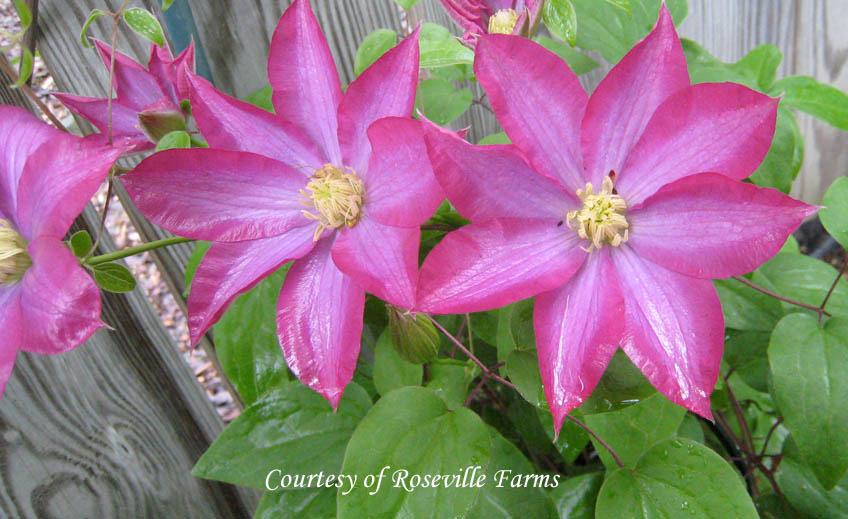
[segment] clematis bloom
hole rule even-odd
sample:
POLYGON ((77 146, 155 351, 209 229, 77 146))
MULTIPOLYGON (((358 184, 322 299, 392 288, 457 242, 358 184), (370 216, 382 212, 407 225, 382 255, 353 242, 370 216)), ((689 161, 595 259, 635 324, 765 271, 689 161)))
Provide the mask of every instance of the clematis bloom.
POLYGON ((488 310, 536 295, 534 317, 539 362, 547 400, 558 430, 567 414, 582 403, 597 384, 614 352, 620 347, 667 398, 706 418, 711 417, 709 397, 718 375, 724 337, 723 315, 712 279, 748 273, 777 253, 788 236, 814 208, 774 190, 740 182, 754 171, 767 153, 774 133, 778 101, 734 83, 691 85, 683 52, 669 13, 663 6, 655 29, 617 64, 589 98, 564 61, 528 39, 502 35, 483 36, 478 44, 474 70, 513 145, 473 146, 451 133, 429 125, 425 133, 434 171, 451 202, 472 223, 448 235, 429 255, 421 269, 417 309, 437 313, 461 313, 488 310))
POLYGON ((464 32, 462 40, 473 46, 479 37, 486 34, 514 34, 528 37, 536 30, 544 0, 439 0, 444 8, 464 32))
POLYGON ((420 226, 433 213, 443 197, 430 167, 420 124, 411 118, 418 78, 419 52, 417 31, 388 52, 351 83, 343 95, 329 47, 307 0, 295 0, 282 16, 271 43, 268 67, 276 116, 218 92, 201 77, 189 77, 192 112, 211 149, 175 150, 154 154, 123 179, 129 193, 141 211, 159 225, 179 235, 213 242, 194 278, 188 302, 190 334, 194 343, 217 321, 233 299, 291 260, 296 260, 287 275, 278 303, 278 336, 289 367, 308 386, 321 393, 335 408, 354 372, 360 347, 365 290, 401 308, 412 308, 417 281, 420 226))
POLYGON ((98 146, 89 141, 66 134, 43 123, 22 109, 2 105, 0 109, 0 328, 2 335, 0 346, 0 397, 11 374, 18 350, 50 355, 65 352, 83 343, 103 325, 100 319, 101 302, 98 288, 62 240, 72 224, 106 177, 122 150, 98 146))
MULTIPOLYGON (((186 129, 185 116, 179 103, 188 96, 185 72, 194 70, 194 48, 193 43, 175 58, 168 47, 151 46, 150 58, 146 68, 125 54, 115 51, 114 86, 116 96, 112 101, 112 134, 114 139, 129 143, 133 151, 142 151, 153 148, 158 140, 171 131, 186 129)), ((108 132, 108 99, 79 96, 65 93, 55 93, 56 97, 72 111, 91 122, 105 136, 108 132)), ((101 41, 95 40, 95 46, 108 72, 113 52, 113 48, 101 41)))

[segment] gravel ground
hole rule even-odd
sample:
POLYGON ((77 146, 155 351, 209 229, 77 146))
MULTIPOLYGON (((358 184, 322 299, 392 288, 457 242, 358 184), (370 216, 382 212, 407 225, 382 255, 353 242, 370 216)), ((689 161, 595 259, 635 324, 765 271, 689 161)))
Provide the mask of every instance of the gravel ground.
MULTIPOLYGON (((127 263, 155 310, 160 314, 163 323, 173 338, 182 355, 202 386, 221 417, 228 422, 238 416, 239 410, 217 371, 202 349, 191 350, 186 318, 162 279, 162 275, 148 253, 127 259, 127 263)), ((118 249, 141 244, 140 237, 117 198, 113 197, 110 203, 106 226, 118 249)), ((40 57, 36 56, 32 83, 32 87, 58 118, 69 127, 73 126, 73 119, 67 109, 49 95, 56 90, 54 81, 40 57)), ((10 0, 0 0, 0 45, 10 60, 15 64, 20 52, 18 47, 10 46, 12 36, 20 30, 18 16, 10 0)), ((105 185, 95 196, 93 202, 100 212, 103 208, 107 196, 105 185)))

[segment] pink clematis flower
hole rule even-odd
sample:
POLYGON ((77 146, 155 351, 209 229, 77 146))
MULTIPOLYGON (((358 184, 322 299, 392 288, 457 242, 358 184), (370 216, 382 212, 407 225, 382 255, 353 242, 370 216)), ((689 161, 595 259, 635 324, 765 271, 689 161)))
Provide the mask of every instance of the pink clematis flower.
POLYGON ((814 208, 773 190, 741 182, 754 171, 768 151, 775 128, 777 100, 732 83, 690 85, 685 58, 669 12, 663 6, 656 28, 618 63, 589 98, 563 60, 529 40, 505 35, 484 36, 477 47, 475 71, 513 145, 472 146, 453 134, 429 125, 425 133, 433 168, 448 197, 471 224, 448 235, 430 254, 421 269, 417 309, 437 313, 461 313, 488 310, 536 295, 534 322, 543 385, 558 431, 567 413, 581 404, 597 384, 614 352, 620 347, 663 395, 703 417, 711 417, 709 396, 717 378, 723 347, 724 324, 719 298, 710 280, 747 273, 776 254, 788 236, 814 208))
MULTIPOLYGON (((153 148, 158 140, 170 131, 186 129, 185 117, 180 106, 180 101, 189 97, 185 74, 194 69, 194 48, 193 43, 175 58, 167 47, 152 45, 147 69, 121 52, 115 52, 114 90, 117 95, 112 101, 112 132, 114 139, 128 142, 134 152, 153 148)), ((63 93, 54 93, 56 97, 72 111, 91 122, 105 136, 108 132, 108 100, 104 98, 92 98, 63 93)), ((109 71, 113 49, 103 41, 95 40, 95 45, 105 66, 109 71)))
POLYGON ((90 142, 64 133, 41 122, 22 109, 2 105, 0 109, 0 328, 2 335, 0 346, 0 397, 11 374, 18 350, 50 355, 65 352, 83 343, 104 324, 100 321, 101 302, 98 288, 62 240, 73 222, 105 178, 122 150, 97 146, 90 142))
POLYGON ((444 8, 464 32, 462 40, 473 46, 480 36, 487 34, 512 34, 524 36, 530 36, 536 30, 544 0, 440 0, 444 8))
POLYGON ((308 0, 295 0, 282 16, 271 43, 268 67, 276 116, 222 94, 200 77, 190 76, 192 113, 211 148, 162 152, 147 159, 124 179, 126 188, 142 212, 158 224, 180 235, 214 242, 197 271, 188 302, 190 334, 195 344, 219 318, 232 300, 289 261, 296 260, 288 274, 278 302, 278 336, 291 371, 336 407, 355 369, 360 347, 365 290, 401 308, 412 308, 417 280, 420 225, 434 212, 443 196, 430 168, 420 123, 411 119, 418 77, 419 52, 417 31, 383 56, 342 92, 332 56, 308 0))

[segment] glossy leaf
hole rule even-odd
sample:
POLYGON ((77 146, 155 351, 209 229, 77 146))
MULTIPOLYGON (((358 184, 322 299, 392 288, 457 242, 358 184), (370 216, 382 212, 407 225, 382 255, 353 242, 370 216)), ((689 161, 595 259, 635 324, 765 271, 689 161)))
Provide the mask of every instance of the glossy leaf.
POLYGON ((596 507, 596 518, 601 519, 676 517, 755 519, 759 516, 740 477, 726 461, 710 449, 690 440, 672 439, 657 444, 645 453, 633 469, 617 469, 609 475, 601 488, 596 507))
POLYGON ((771 333, 767 331, 747 331, 737 332, 728 333, 728 338, 725 344, 725 361, 748 385, 760 392, 768 392, 768 384, 769 368, 767 354, 771 333))
POLYGON ((424 23, 421 28, 420 39, 420 60, 421 68, 430 69, 445 67, 461 64, 469 65, 473 63, 474 57, 473 51, 461 44, 455 36, 446 28, 440 25, 432 23, 424 23))
POLYGON ((842 176, 831 184, 824 196, 822 204, 824 207, 820 210, 819 215, 822 223, 829 234, 841 244, 844 248, 848 249, 848 177, 842 176))
POLYGON ((551 491, 551 496, 559 513, 559 517, 566 519, 595 519, 595 505, 599 492, 604 480, 604 472, 594 472, 564 479, 557 488, 551 491))
POLYGON ((848 318, 831 318, 821 326, 813 315, 791 314, 782 319, 772 334, 768 354, 773 383, 773 395, 802 457, 826 489, 832 489, 845 475, 848 465, 848 408, 845 404, 848 400, 848 318))
POLYGON ((34 63, 33 55, 27 46, 22 46, 21 49, 20 64, 18 78, 12 86, 14 88, 19 88, 24 86, 29 80, 32 75, 34 63))
POLYGON ((353 383, 348 386, 342 399, 338 411, 334 412, 326 401, 319 394, 296 382, 291 382, 255 402, 225 429, 199 460, 191 472, 196 476, 265 490, 266 478, 271 470, 280 470, 287 474, 316 474, 322 471, 326 474, 338 474, 345 449, 354 429, 371 406, 371 400, 362 388, 353 383))
POLYGON ((478 369, 469 361, 465 362, 458 360, 446 358, 447 359, 438 359, 428 365, 429 379, 426 386, 446 403, 449 409, 456 409, 462 407, 468 394, 470 383, 478 373, 478 369))
POLYGON ((123 18, 126 24, 137 34, 161 47, 166 44, 163 30, 160 24, 154 15, 148 11, 144 9, 136 7, 126 9, 123 13, 123 18))
POLYGON ((18 14, 19 19, 20 23, 20 27, 21 31, 25 31, 29 28, 32 23, 32 12, 27 4, 24 0, 14 0, 13 4, 18 14))
POLYGON ((550 51, 558 55, 562 60, 566 62, 571 70, 578 75, 583 75, 597 68, 600 65, 590 57, 574 49, 568 45, 548 37, 542 36, 537 36, 534 40, 541 45, 550 51))
POLYGON ((682 43, 689 68, 692 82, 696 84, 700 83, 731 82, 739 83, 764 93, 769 92, 775 82, 777 71, 783 59, 783 55, 779 48, 771 44, 758 46, 736 63, 724 62, 715 57, 694 41, 683 39, 682 43))
POLYGON ((614 355, 600 381, 591 395, 580 408, 584 413, 595 414, 614 411, 631 406, 655 394, 655 389, 639 370, 629 359, 623 351, 619 350, 614 355))
POLYGON ((407 470, 407 483, 414 474, 422 476, 428 474, 455 474, 470 466, 485 466, 493 455, 492 437, 489 429, 475 413, 461 407, 451 412, 441 398, 429 389, 418 387, 405 387, 387 394, 376 404, 356 429, 346 451, 342 468, 342 473, 357 475, 360 481, 370 474, 379 474, 383 467, 389 466, 389 472, 378 493, 369 495, 373 490, 361 485, 347 496, 338 495, 338 515, 339 519, 373 517, 449 517, 462 516, 472 508, 480 493, 480 488, 419 488, 410 492, 392 485, 391 477, 396 470, 407 470))
POLYGON ((375 351, 373 379, 378 392, 383 395, 401 387, 422 385, 423 367, 418 364, 414 364, 405 360, 395 351, 389 331, 385 329, 377 341, 375 351))
POLYGON ((288 268, 284 268, 261 282, 255 287, 235 300, 228 308, 214 328, 215 346, 222 369, 230 382, 235 387, 245 405, 250 405, 269 391, 288 382, 288 371, 278 340, 276 322, 276 303, 288 268))
POLYGON ((84 229, 73 234, 69 239, 68 243, 72 251, 77 258, 84 258, 90 253, 93 247, 93 241, 91 235, 84 229))
MULTIPOLYGON (((685 409, 672 403, 659 393, 631 406, 612 412, 584 416, 584 422, 613 448, 627 467, 634 467, 645 452, 658 442, 674 437, 686 413, 685 409)), ((597 444, 593 438, 594 445, 606 467, 611 470, 617 468, 614 460, 603 446, 597 444)))
POLYGON ((267 85, 247 95, 244 99, 245 101, 257 107, 269 112, 273 113, 274 111, 272 100, 273 91, 270 85, 267 85))
POLYGON ((98 286, 105 291, 113 293, 125 293, 130 292, 136 288, 136 281, 133 275, 124 265, 117 263, 104 263, 92 266, 94 280, 98 286))
MULTIPOLYGON (((757 283, 771 289, 782 296, 816 306, 820 305, 838 274, 835 268, 824 262, 808 256, 797 254, 780 253, 756 271, 752 279, 757 283)), ((848 316, 848 282, 843 277, 838 283, 827 305, 827 310, 836 315, 848 316)), ((788 303, 782 303, 785 310, 790 312, 807 311, 788 303)))
POLYGON ((792 108, 803 111, 844 131, 848 130, 848 94, 832 86, 818 82, 815 78, 804 76, 792 76, 780 80, 774 86, 774 92, 782 95, 782 102, 792 108))
POLYGON ((310 519, 336 519, 336 488, 315 488, 293 490, 266 492, 260 501, 252 519, 300 519, 306 517, 310 519))
POLYGON ((800 171, 804 157, 804 140, 799 128, 795 117, 782 103, 778 109, 776 131, 768 153, 759 167, 750 177, 752 182, 763 187, 772 187, 786 193, 790 191, 793 183, 800 171))
POLYGON ((92 48, 93 44, 88 41, 88 32, 91 25, 99 18, 108 14, 104 11, 96 8, 91 10, 82 27, 80 34, 80 43, 85 48, 92 48))
POLYGON ((191 136, 185 131, 180 130, 176 131, 173 131, 166 134, 159 140, 156 146, 156 152, 171 149, 184 149, 191 148, 191 136))
POLYGON ((848 516, 848 478, 845 478, 838 484, 830 490, 826 490, 818 481, 810 468, 793 458, 784 458, 776 475, 776 479, 786 498, 798 512, 805 514, 811 518, 828 519, 843 519, 848 516))
POLYGON ((211 242, 199 241, 195 241, 192 253, 186 264, 185 271, 185 290, 184 297, 187 299, 193 279, 199 266, 205 255, 211 246, 211 242))
POLYGON ((726 327, 737 330, 765 331, 770 332, 783 315, 783 310, 779 301, 753 289, 736 280, 730 279, 728 280, 716 280, 715 284, 722 304, 726 327))
POLYGON ((543 12, 543 19, 546 26, 552 34, 567 42, 572 46, 576 45, 577 33, 577 14, 571 0, 548 0, 544 3, 543 12))
POLYGON ((526 351, 516 350, 507 355, 504 373, 517 388, 522 397, 534 406, 541 407, 546 405, 544 390, 542 384, 537 355, 535 350, 526 351))
POLYGON ((467 88, 456 89, 452 83, 443 79, 435 78, 421 81, 416 98, 416 107, 423 112, 428 119, 440 125, 446 125, 452 122, 470 108, 473 98, 471 90, 467 88))
POLYGON ((367 68, 381 57, 385 53, 396 45, 398 36, 395 31, 388 29, 379 29, 367 35, 358 48, 356 52, 354 66, 354 72, 358 76, 367 68))

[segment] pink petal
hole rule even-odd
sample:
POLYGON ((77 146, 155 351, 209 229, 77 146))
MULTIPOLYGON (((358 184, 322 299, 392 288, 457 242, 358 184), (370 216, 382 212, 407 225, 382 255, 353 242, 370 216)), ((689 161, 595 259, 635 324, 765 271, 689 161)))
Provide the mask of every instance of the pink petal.
POLYGON ((476 221, 493 218, 552 218, 562 220, 569 209, 573 209, 576 204, 572 196, 552 180, 537 173, 528 165, 513 145, 473 146, 452 132, 438 128, 430 123, 424 123, 425 139, 435 175, 451 202, 464 217, 476 221))
POLYGON ((341 271, 352 278, 367 291, 392 304, 405 309, 411 309, 415 302, 415 289, 418 277, 418 251, 420 239, 420 231, 419 227, 403 228, 384 225, 367 216, 353 227, 342 230, 336 239, 332 249, 333 260, 341 271))
MULTIPOLYGON (((115 58, 114 67, 114 89, 120 103, 140 111, 146 107, 155 103, 163 97, 167 97, 167 93, 163 91, 155 77, 141 65, 127 55, 118 51, 114 53, 115 58)), ((110 46, 99 40, 94 40, 95 45, 108 72, 110 66, 112 51, 110 46)))
MULTIPOLYGON (((123 105, 113 99, 112 110, 112 130, 113 140, 124 139, 129 139, 134 151, 141 151, 152 149, 155 145, 141 129, 136 109, 123 105)), ((53 93, 54 96, 73 112, 91 123, 106 137, 109 131, 108 112, 108 100, 60 93, 53 93)))
POLYGON ((366 211, 369 216, 384 224, 408 227, 420 225, 430 218, 444 198, 444 194, 436 179, 428 159, 421 124, 411 119, 391 117, 379 120, 369 127, 368 134, 373 152, 364 177, 366 196, 366 211))
POLYGON ((349 85, 339 108, 339 139, 345 164, 357 171, 363 171, 368 164, 371 148, 366 130, 377 120, 386 117, 410 117, 414 106, 419 67, 419 46, 418 42, 419 28, 411 35, 381 57, 349 85))
POLYGON ((473 312, 490 310, 560 287, 582 266, 588 254, 580 248, 580 241, 576 233, 551 219, 496 219, 468 225, 447 235, 427 257, 421 269, 416 309, 440 314, 473 312))
POLYGON ((805 217, 814 213, 816 208, 791 198, 776 190, 764 188, 730 179, 717 173, 705 173, 684 178, 667 185, 630 213, 631 237, 628 243, 639 255, 665 267, 683 274, 700 278, 724 278, 750 272, 779 252, 789 235, 798 227, 805 217))
POLYGON ((250 153, 212 149, 176 149, 158 153, 141 162, 131 174, 122 177, 125 187, 140 211, 152 221, 175 234, 195 239, 227 242, 260 239, 281 234, 293 228, 313 223, 303 215, 303 197, 299 192, 307 183, 306 177, 300 172, 273 159, 250 153))
POLYGON ((648 36, 634 47, 611 71, 600 84, 590 98, 583 123, 581 138, 586 179, 597 186, 611 170, 620 173, 630 151, 636 143, 656 110, 667 98, 676 92, 689 86, 689 76, 683 51, 669 12, 663 3, 656 27, 648 36))
POLYGON ((277 115, 301 128, 321 149, 326 162, 337 165, 343 164, 337 135, 338 125, 337 112, 342 99, 339 77, 328 45, 308 0, 295 0, 281 18, 271 41, 268 69, 269 79, 274 92, 272 99, 277 115))
POLYGON ((195 55, 194 42, 192 41, 175 59, 168 46, 160 47, 152 43, 148 67, 149 72, 156 78, 161 88, 175 103, 188 98, 188 90, 184 88, 184 76, 187 71, 193 71, 195 55))
POLYGON ((108 175, 112 167, 124 150, 120 148, 100 146, 70 135, 60 135, 43 144, 31 156, 27 162, 19 183, 17 218, 20 232, 30 239, 41 236, 64 237, 74 220, 83 210, 108 175))
POLYGON ((64 139, 60 131, 38 120, 30 113, 20 108, 5 105, 0 107, 0 218, 15 221, 17 213, 17 199, 18 185, 27 160, 39 146, 51 139, 64 139))
POLYGON ((655 388, 672 401, 707 419, 711 419, 709 396, 715 385, 718 376, 724 341, 724 322, 720 302, 714 286, 710 281, 688 277, 668 270, 641 258, 626 245, 616 249, 612 255, 625 301, 626 319, 626 333, 622 347, 633 362, 645 375, 655 388))
POLYGON ((296 168, 308 175, 326 163, 315 146, 298 127, 248 103, 226 95, 216 89, 205 79, 196 75, 187 75, 191 90, 190 95, 193 115, 201 132, 211 147, 228 150, 251 152, 274 159, 296 168))
POLYGON ((555 429, 558 433, 567 414, 582 404, 600 380, 609 362, 619 345, 624 333, 624 303, 607 247, 589 255, 585 265, 565 286, 537 296, 534 309, 534 324, 540 368, 547 401, 554 418, 555 429))
POLYGON ((778 101, 741 85, 730 83, 707 84, 689 87, 675 94, 659 107, 632 151, 619 175, 618 190, 633 205, 642 201, 669 182, 697 173, 716 172, 735 179, 744 179, 754 172, 770 148, 775 129, 778 101))
POLYGON ((101 302, 99 290, 90 276, 82 267, 64 243, 54 238, 39 238, 29 244, 28 250, 34 264, 27 272, 21 282, 20 303, 22 322, 27 324, 21 328, 21 350, 43 354, 53 354, 65 352, 82 344, 104 325, 100 320, 101 302))
POLYGON ((483 34, 488 33, 488 19, 492 12, 485 0, 440 0, 440 2, 449 15, 466 33, 483 34))
POLYGON ((263 279, 276 271, 286 262, 303 257, 311 251, 313 246, 313 231, 311 227, 298 227, 282 235, 266 239, 234 243, 214 243, 204 257, 192 282, 188 301, 189 327, 192 344, 196 345, 211 326, 219 320, 231 302, 241 294, 248 291, 263 279))
POLYGON ((581 156, 580 129, 588 98, 577 77, 561 58, 532 41, 518 36, 491 35, 481 38, 477 46, 475 65, 476 74, 490 101, 500 123, 515 145, 522 150, 536 170, 560 182, 571 194, 585 186, 581 156))
POLYGON ((277 320, 279 337, 288 366, 302 382, 325 397, 333 408, 337 407, 346 386, 352 379, 360 349, 365 295, 363 289, 353 280, 338 270, 331 257, 331 240, 322 240, 316 246, 313 252, 294 264, 283 285, 278 304, 277 320))
POLYGON ((0 398, 2 398, 8 381, 11 376, 21 340, 22 331, 25 326, 20 311, 20 285, 14 286, 0 286, 0 328, 3 332, 3 340, 0 344, 0 398))

